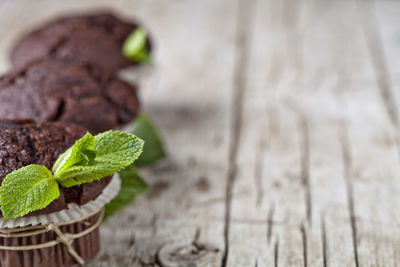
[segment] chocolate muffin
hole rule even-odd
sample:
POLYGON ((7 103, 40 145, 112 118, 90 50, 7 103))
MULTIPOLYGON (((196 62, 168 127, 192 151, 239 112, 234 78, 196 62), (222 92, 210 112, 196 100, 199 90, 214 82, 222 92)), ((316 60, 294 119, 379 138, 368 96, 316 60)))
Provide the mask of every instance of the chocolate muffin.
MULTIPOLYGON (((137 63, 125 58, 122 52, 122 45, 131 32, 138 28, 138 24, 124 21, 109 13, 100 13, 96 14, 91 14, 75 16, 68 16, 55 19, 32 31, 21 38, 15 45, 11 53, 11 60, 14 67, 21 67, 38 59, 48 57, 61 59, 75 62, 79 61, 92 62, 100 66, 106 71, 110 73, 114 73, 118 70, 137 63)), ((150 51, 150 41, 147 39, 147 50, 150 51)))
POLYGON ((136 88, 112 75, 108 75, 99 67, 92 63, 78 62, 72 63, 61 60, 48 58, 31 63, 25 67, 0 77, 0 119, 14 120, 25 119, 32 119, 38 121, 57 121, 77 124, 85 127, 93 134, 121 126, 132 121, 139 112, 139 104, 136 92, 136 88))
MULTIPOLYGON (((29 121, 0 121, 0 182, 3 181, 6 175, 24 166, 31 164, 43 165, 51 169, 58 156, 74 144, 76 140, 82 137, 87 131, 83 128, 76 125, 57 122, 44 122, 40 123, 29 121)), ((46 208, 28 214, 27 216, 34 215, 49 214, 67 208, 68 203, 84 204, 96 198, 110 181, 112 177, 107 177, 100 180, 75 186, 68 188, 60 188, 61 192, 60 197, 52 202, 46 208)))

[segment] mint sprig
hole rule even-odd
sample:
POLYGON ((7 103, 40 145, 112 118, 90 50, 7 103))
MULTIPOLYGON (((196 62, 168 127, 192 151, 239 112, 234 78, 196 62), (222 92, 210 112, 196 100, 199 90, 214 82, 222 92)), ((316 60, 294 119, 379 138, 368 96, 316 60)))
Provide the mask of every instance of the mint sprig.
POLYGON ((166 157, 166 152, 163 145, 162 140, 154 124, 147 115, 141 113, 136 119, 131 133, 144 140, 145 141, 143 153, 140 156, 135 162, 135 166, 142 167, 150 165, 166 157))
POLYGON ((135 136, 124 132, 110 130, 106 132, 101 133, 94 137, 89 133, 75 144, 70 153, 67 150, 65 157, 71 156, 65 160, 64 165, 60 166, 56 163, 57 169, 53 169, 55 179, 64 187, 69 187, 97 180, 117 172, 132 164, 139 156, 142 153, 144 142, 135 136))
POLYGON ((133 202, 136 196, 147 191, 148 187, 137 172, 136 167, 142 167, 150 165, 167 156, 163 146, 162 140, 154 124, 147 115, 140 113, 136 119, 133 128, 132 133, 145 141, 143 152, 140 156, 134 163, 134 164, 119 172, 119 176, 121 180, 121 188, 117 196, 109 203, 105 207, 104 221, 106 219, 118 211, 124 208, 133 202))
POLYGON ((121 188, 117 196, 109 203, 105 206, 105 210, 104 219, 105 220, 116 212, 122 209, 127 206, 134 201, 137 195, 141 194, 148 190, 148 186, 142 179, 137 172, 135 167, 132 165, 119 172, 120 180, 121 178, 121 188))
POLYGON ((123 45, 122 50, 124 56, 135 62, 148 62, 150 61, 150 57, 149 52, 147 48, 147 32, 144 28, 139 27, 133 31, 126 39, 123 45))
POLYGON ((21 168, 7 175, 3 181, 0 190, 0 204, 4 219, 14 219, 25 215, 30 212, 44 208, 60 196, 59 185, 69 187, 98 180, 104 177, 124 169, 132 164, 140 155, 143 149, 144 141, 134 135, 123 132, 110 130, 93 137, 89 132, 65 152, 59 156, 53 167, 53 173, 44 166, 38 165, 29 165, 21 168))

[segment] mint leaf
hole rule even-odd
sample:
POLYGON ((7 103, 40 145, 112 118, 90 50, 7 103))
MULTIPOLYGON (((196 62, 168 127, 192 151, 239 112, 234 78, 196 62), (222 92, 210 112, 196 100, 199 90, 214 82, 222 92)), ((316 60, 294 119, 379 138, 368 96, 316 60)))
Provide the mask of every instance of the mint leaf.
POLYGON ((142 113, 136 119, 132 132, 134 134, 145 141, 143 152, 137 161, 135 161, 135 165, 139 167, 150 165, 163 158, 166 156, 166 153, 163 146, 161 138, 155 126, 147 116, 142 113))
POLYGON ((121 188, 117 196, 109 203, 105 207, 105 211, 104 220, 116 212, 127 206, 132 203, 136 196, 145 192, 148 188, 147 184, 144 182, 138 174, 134 166, 131 165, 125 169, 119 172, 119 174, 121 181, 121 188))
POLYGON ((3 217, 6 219, 14 219, 25 215, 32 211, 38 210, 44 208, 54 200, 58 198, 60 194, 59 188, 57 182, 52 178, 52 174, 45 166, 37 165, 28 165, 17 170, 7 175, 3 181, 0 190, 0 201, 3 217))
POLYGON ((122 51, 125 57, 126 57, 136 62, 145 62, 150 61, 150 57, 146 46, 147 42, 147 33, 143 28, 139 27, 136 29, 128 36, 123 45, 122 51))
POLYGON ((72 148, 71 156, 65 161, 66 167, 63 165, 57 165, 57 171, 53 174, 56 181, 65 187, 69 187, 94 181, 113 174, 125 168, 134 162, 142 152, 144 141, 133 135, 124 132, 111 130, 106 132, 98 134, 95 138, 95 143, 92 149, 90 145, 86 146, 79 146, 78 141, 72 148))
POLYGON ((53 173, 58 173, 58 175, 62 175, 63 171, 74 165, 87 165, 90 161, 94 159, 95 153, 93 149, 95 145, 95 138, 88 132, 84 137, 75 142, 75 144, 65 152, 61 154, 54 164, 52 169, 53 173))

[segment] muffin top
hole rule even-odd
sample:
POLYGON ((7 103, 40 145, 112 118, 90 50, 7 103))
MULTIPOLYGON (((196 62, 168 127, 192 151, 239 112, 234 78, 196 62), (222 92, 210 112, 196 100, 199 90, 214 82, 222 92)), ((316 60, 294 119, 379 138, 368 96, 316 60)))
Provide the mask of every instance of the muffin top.
POLYGON ((82 137, 86 133, 85 129, 79 126, 55 122, 51 122, 35 123, 31 121, 6 121, 2 120, 0 123, 0 181, 2 181, 7 174, 24 166, 31 164, 36 164, 43 165, 50 169, 58 156, 74 144, 76 140, 82 137))
POLYGON ((31 119, 38 121, 59 121, 78 124, 88 129, 92 134, 119 127, 132 121, 139 111, 139 104, 136 92, 136 88, 112 75, 106 74, 103 69, 92 63, 78 62, 69 62, 48 58, 31 63, 25 67, 0 77, 0 119, 12 120, 31 119))
MULTIPOLYGON (((124 57, 121 48, 127 36, 139 26, 135 23, 127 22, 123 21, 109 13, 98 13, 96 14, 73 16, 69 16, 57 18, 28 33, 17 42, 11 52, 11 60, 14 67, 21 67, 40 58, 51 57, 71 61, 79 61, 92 62, 100 66, 109 73, 113 73, 122 68, 136 64, 136 63, 124 57)), ((149 42, 147 42, 148 46, 148 50, 150 50, 149 42)))
MULTIPOLYGON (((58 156, 74 144, 76 140, 80 138, 85 134, 86 130, 82 127, 76 125, 57 122, 41 122, 41 123, 30 121, 6 121, 2 120, 0 123, 0 182, 3 181, 6 175, 24 166, 31 164, 43 165, 51 169, 58 156)), ((61 193, 59 198, 53 201, 50 205, 43 209, 31 213, 26 216, 32 215, 47 214, 67 208, 68 203, 73 202, 80 205, 94 199, 99 195, 110 180, 110 176, 100 180, 67 188, 61 188, 61 193)))

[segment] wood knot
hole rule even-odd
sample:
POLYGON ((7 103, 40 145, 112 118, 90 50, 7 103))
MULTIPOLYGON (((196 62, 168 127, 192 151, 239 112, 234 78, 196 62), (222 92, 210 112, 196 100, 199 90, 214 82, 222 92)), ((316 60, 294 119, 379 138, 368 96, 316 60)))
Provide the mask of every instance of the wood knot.
POLYGON ((209 245, 201 244, 196 241, 191 243, 173 243, 164 245, 159 251, 157 256, 159 262, 161 266, 166 267, 196 267, 201 263, 212 262, 212 258, 216 258, 216 254, 220 250, 216 248, 209 245))

